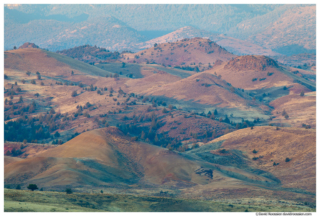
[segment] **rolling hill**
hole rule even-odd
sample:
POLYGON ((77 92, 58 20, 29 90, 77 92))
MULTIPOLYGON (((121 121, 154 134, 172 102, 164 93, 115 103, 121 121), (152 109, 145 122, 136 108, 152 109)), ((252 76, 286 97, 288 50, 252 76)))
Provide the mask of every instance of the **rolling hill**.
POLYGON ((40 49, 34 48, 28 48, 26 49, 21 49, 9 51, 5 51, 5 68, 22 72, 32 71, 34 74, 36 70, 40 72, 44 75, 53 76, 63 76, 67 77, 71 76, 71 71, 74 70, 81 74, 88 74, 92 75, 105 76, 108 72, 84 63, 73 59, 69 57, 61 55, 48 51, 40 49), (38 59, 35 63, 34 59, 38 59))
POLYGON ((5 5, 4 98, 4 187, 5 211, 261 211, 295 211, 304 212, 316 210, 316 88, 315 21, 316 5, 93 5, 15 5, 5 5), (36 184, 39 191, 27 191, 29 184, 36 184))
MULTIPOLYGON (((64 190, 69 187, 78 192, 86 192, 90 190, 103 190, 115 194, 119 193, 162 196, 166 194, 178 198, 228 200, 233 203, 240 199, 247 203, 260 202, 264 204, 281 200, 295 204, 305 202, 312 207, 315 200, 314 166, 315 120, 315 92, 307 89, 306 85, 316 85, 290 69, 265 56, 238 56, 224 62, 217 60, 210 70, 197 72, 162 66, 157 64, 105 62, 100 64, 90 65, 67 56, 35 48, 25 48, 5 52, 5 139, 16 143, 6 142, 5 171, 5 185, 12 188, 20 184, 24 188, 31 182, 46 190, 64 190), (18 156, 12 149, 18 149, 26 134, 28 142, 34 143, 26 146, 18 156), (281 114, 284 108, 289 118, 281 114), (305 85, 294 82, 295 79, 305 85)), ((219 53, 219 46, 209 40, 196 38, 173 43, 180 52, 183 44, 187 48, 194 44, 198 54, 211 61, 210 55, 219 53)), ((164 50, 172 43, 158 45, 148 51, 158 47, 164 50)), ((222 49, 220 53, 231 54, 222 49)))
MULTIPOLYGON (((174 136, 178 134, 179 140, 194 140, 190 132, 199 133, 199 140, 205 139, 206 130, 216 130, 216 135, 223 135, 225 128, 233 128, 233 125, 226 125, 217 121, 220 117, 224 117, 223 111, 214 118, 218 119, 210 119, 205 116, 200 116, 195 119, 199 124, 189 124, 184 121, 191 120, 180 116, 189 115, 191 111, 204 112, 212 111, 216 108, 210 104, 218 105, 221 99, 206 104, 202 102, 198 104, 193 97, 194 102, 184 100, 188 96, 181 94, 181 100, 159 95, 151 95, 147 93, 153 91, 171 83, 178 81, 187 77, 191 77, 195 72, 163 67, 158 65, 135 64, 127 63, 124 68, 120 63, 99 64, 103 69, 76 60, 66 56, 35 48, 25 48, 5 52, 5 72, 6 76, 5 83, 5 121, 9 122, 17 120, 21 120, 27 124, 27 120, 20 118, 22 113, 35 120, 37 127, 41 125, 52 133, 58 132, 61 136, 57 140, 52 137, 42 138, 38 141, 28 138, 28 142, 56 142, 60 139, 66 142, 75 134, 94 129, 110 124, 114 126, 128 123, 124 117, 139 113, 145 119, 138 125, 144 128, 151 127, 150 116, 150 111, 159 116, 161 124, 157 129, 159 134, 171 128, 170 124, 172 120, 182 124, 174 133, 170 133, 170 141, 166 142, 167 145, 171 143, 174 136), (39 121, 40 114, 46 116, 52 108, 59 114, 53 123, 39 121), (29 112, 28 108, 35 101, 37 108, 29 112), (162 112, 163 109, 168 109, 169 105, 176 107, 168 112, 162 112), (110 75, 120 74, 119 78, 110 75), (13 90, 15 95, 10 98, 13 90), (79 106, 86 107, 79 110, 79 106), (108 68, 113 73, 107 72, 108 68), (182 130, 191 131, 187 133, 182 130), (167 116, 172 116, 170 120, 167 116), (41 78, 38 77, 38 71, 41 78)), ((6 134, 11 138, 7 141, 23 141, 20 134, 19 138, 6 134)), ((205 84, 206 78, 197 83, 205 84)), ((244 101, 239 96, 233 95, 237 99, 244 101)), ((226 89, 224 93, 233 94, 226 89)), ((207 97, 212 98, 208 91, 207 97)), ((227 88, 226 83, 221 82, 227 88)), ((206 86, 202 86, 203 91, 206 86)))
POLYGON ((212 141, 212 143, 223 141, 221 147, 229 151, 234 149, 243 151, 250 158, 257 158, 252 161, 254 167, 267 171, 275 175, 280 180, 283 187, 292 188, 298 188, 313 192, 314 194, 316 185, 315 172, 316 159, 315 148, 316 148, 315 141, 315 132, 313 129, 283 128, 277 131, 275 127, 256 127, 252 130, 248 128, 240 130, 230 133, 212 141), (254 149, 258 153, 252 153, 254 149), (291 159, 286 162, 286 158, 291 159), (278 165, 274 165, 274 163, 279 163, 278 165))
POLYGON ((24 186, 30 183, 35 183, 46 190, 62 190, 67 186, 79 191, 85 191, 90 188, 117 191, 124 191, 146 195, 153 194, 160 190, 166 190, 175 196, 183 198, 198 198, 199 196, 219 200, 227 198, 231 201, 239 198, 237 191, 242 191, 241 196, 251 202, 258 201, 251 197, 260 192, 271 200, 286 198, 290 202, 296 203, 304 199, 314 203, 315 157, 309 154, 314 151, 314 132, 310 130, 306 133, 300 129, 282 129, 278 131, 270 127, 257 127, 253 129, 244 129, 246 133, 242 130, 228 134, 189 152, 183 153, 178 153, 144 143, 131 140, 116 128, 111 127, 102 129, 94 130, 84 133, 62 145, 29 158, 14 161, 6 165, 4 177, 6 186, 19 184, 24 186), (256 161, 249 158, 254 156, 251 149, 256 149, 261 157, 256 161), (298 163, 302 164, 295 173, 293 182, 292 174, 293 165, 298 163), (310 143, 308 148, 300 144, 302 140, 310 143), (273 148, 266 146, 264 142, 270 142, 273 148), (280 162, 278 166, 272 166, 273 161, 280 162), (305 148, 302 155, 298 153, 300 148, 305 148), (270 137, 269 133, 277 133, 277 136, 270 137), (286 157, 290 157, 290 162, 284 162, 286 157), (290 145, 290 151, 283 151, 290 145), (257 139, 262 140, 258 143, 253 141, 257 139), (283 139, 287 140, 283 145, 283 139), (276 144, 282 141, 282 145, 276 144))
POLYGON ((167 182, 176 184, 184 182, 189 185, 201 181, 193 171, 197 168, 197 164, 180 156, 179 154, 140 142, 131 142, 123 136, 120 131, 114 128, 108 128, 107 130, 101 129, 88 132, 82 134, 65 144, 49 150, 34 157, 15 162, 9 163, 6 167, 5 181, 15 183, 26 183, 32 181, 47 187, 66 185, 72 184, 73 186, 88 185, 86 184, 98 186, 109 183, 118 184, 137 184, 142 178, 148 184, 163 184, 167 182))
POLYGON ((220 65, 216 65, 210 70, 206 72, 219 75, 221 75, 221 78, 232 84, 235 88, 242 88, 248 90, 277 87, 282 86, 287 86, 296 85, 295 81, 298 82, 311 90, 315 90, 315 86, 314 82, 304 79, 298 76, 292 72, 281 66, 277 62, 270 58, 263 56, 255 56, 251 55, 249 56, 241 56, 234 59, 228 62, 225 62, 220 65))
POLYGON ((147 49, 136 53, 124 53, 122 59, 123 61, 132 63, 133 62, 140 63, 144 62, 149 63, 154 63, 166 65, 175 66, 182 68, 186 67, 190 70, 197 70, 206 68, 210 68, 210 64, 215 64, 213 63, 217 60, 227 61, 236 56, 226 51, 226 50, 210 40, 201 38, 194 38, 192 39, 185 39, 175 42, 169 43, 157 44, 152 48, 147 49))

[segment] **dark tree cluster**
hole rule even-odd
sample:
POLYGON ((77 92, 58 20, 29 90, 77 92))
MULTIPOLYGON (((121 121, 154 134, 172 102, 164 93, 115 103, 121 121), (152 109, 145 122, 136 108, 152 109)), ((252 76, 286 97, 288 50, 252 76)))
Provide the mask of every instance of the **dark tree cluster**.
POLYGON ((87 63, 90 63, 99 62, 102 60, 115 60, 119 58, 120 57, 120 53, 116 51, 117 52, 111 52, 108 50, 104 48, 96 47, 98 46, 82 45, 84 46, 80 46, 65 50, 59 51, 57 52, 70 57, 78 59, 87 63), (89 58, 85 58, 89 56, 93 57, 96 59, 94 60, 86 60, 89 58))
POLYGON ((173 67, 179 69, 183 70, 192 71, 199 72, 200 71, 198 66, 193 67, 187 66, 175 66, 173 67))
MULTIPOLYGON (((25 114, 29 113, 33 113, 36 109, 36 103, 33 101, 31 104, 27 105, 23 104, 17 105, 13 105, 12 101, 9 101, 9 105, 11 105, 11 108, 9 109, 5 108, 5 120, 9 120, 10 119, 10 115, 18 115, 23 116, 25 114)), ((22 97, 20 97, 19 102, 21 102, 23 101, 22 97)), ((5 100, 5 105, 7 102, 7 100, 5 100)))
POLYGON ((26 140, 26 142, 32 142, 36 143, 40 140, 53 139, 61 136, 57 131, 54 135, 49 134, 54 132, 59 129, 63 130, 68 123, 69 125, 68 121, 73 119, 67 115, 67 113, 63 115, 59 113, 55 113, 54 109, 52 109, 45 114, 41 114, 37 117, 30 117, 26 116, 22 117, 15 121, 11 121, 4 124, 4 129, 5 127, 4 134, 5 140, 10 141, 22 142, 22 141, 26 140))
POLYGON ((157 133, 157 130, 165 124, 159 121, 158 118, 155 113, 152 113, 150 117, 149 115, 143 116, 136 116, 134 115, 131 119, 126 116, 122 117, 125 121, 130 119, 132 122, 128 124, 118 124, 117 127, 125 134, 130 134, 135 136, 135 141, 139 139, 143 141, 150 142, 155 145, 160 146, 167 148, 171 150, 176 149, 176 150, 180 148, 181 146, 181 141, 177 138, 172 138, 167 135, 168 134, 161 133, 157 133), (150 122, 150 126, 145 126, 141 127, 137 125, 138 123, 139 122, 150 122))
POLYGON ((35 125, 33 119, 29 120, 30 119, 25 119, 21 118, 16 121, 11 121, 5 124, 4 127, 4 139, 7 141, 11 141, 22 142, 26 139, 29 142, 35 142, 35 140, 40 140, 50 138, 50 134, 49 131, 48 126, 44 126, 39 124, 35 125), (28 124, 31 123, 30 125, 28 124))
POLYGON ((24 153, 22 150, 24 148, 17 149, 17 151, 14 147, 10 152, 9 149, 6 153, 6 156, 9 156, 16 157, 24 153))

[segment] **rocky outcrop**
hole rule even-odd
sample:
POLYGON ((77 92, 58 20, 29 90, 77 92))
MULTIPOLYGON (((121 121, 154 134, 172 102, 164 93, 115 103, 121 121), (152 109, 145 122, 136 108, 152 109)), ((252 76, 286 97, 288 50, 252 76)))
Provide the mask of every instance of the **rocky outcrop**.
POLYGON ((272 59, 265 56, 260 56, 248 55, 246 56, 242 56, 235 58, 231 60, 226 64, 224 68, 227 69, 238 70, 252 70, 263 71, 267 69, 265 68, 272 67, 278 67, 278 65, 276 61, 272 59))

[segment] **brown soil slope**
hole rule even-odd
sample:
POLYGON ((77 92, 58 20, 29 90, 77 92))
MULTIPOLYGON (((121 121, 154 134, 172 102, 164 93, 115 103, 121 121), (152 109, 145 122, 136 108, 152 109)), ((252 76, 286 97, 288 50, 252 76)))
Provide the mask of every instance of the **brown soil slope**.
POLYGON ((51 149, 57 147, 57 145, 39 144, 30 144, 32 143, 23 144, 21 143, 7 142, 5 143, 4 144, 4 153, 9 156, 12 156, 12 154, 10 153, 13 149, 22 151, 21 152, 21 154, 16 157, 21 158, 32 157, 49 149, 51 149))
POLYGON ((5 56, 4 67, 6 71, 11 72, 17 71, 20 73, 19 76, 25 76, 25 72, 29 71, 35 75, 36 71, 40 72, 41 76, 45 76, 56 77, 62 79, 68 79, 71 81, 78 82, 82 80, 85 81, 81 75, 93 75, 104 76, 109 73, 96 67, 93 67, 80 61, 76 61, 71 58, 61 55, 43 50, 34 48, 24 48, 26 49, 21 49, 6 51, 4 55, 5 56), (79 76, 71 76, 71 71, 74 71, 74 74, 79 76))
POLYGON ((281 128, 277 131, 275 127, 266 126, 262 127, 255 127, 251 130, 250 128, 238 130, 213 140, 212 142, 224 141, 221 147, 227 150, 234 149, 240 150, 250 158, 261 157, 256 160, 252 160, 252 166, 266 171, 270 172, 280 179, 283 187, 294 188, 300 188, 315 193, 316 181, 316 135, 315 130, 311 129, 285 128, 281 128), (290 158, 290 162, 285 162, 286 158, 290 158), (258 152, 254 154, 253 151, 254 149, 258 152), (275 166, 273 164, 274 162, 279 164, 275 166))
POLYGON ((316 92, 310 92, 302 96, 298 95, 301 93, 296 94, 292 94, 276 99, 269 104, 275 109, 271 112, 275 117, 272 122, 273 123, 289 124, 290 126, 297 127, 301 127, 303 124, 310 125, 312 129, 316 127, 316 92), (284 109, 289 116, 287 120, 282 114, 284 109))
POLYGON ((232 107, 245 108, 247 101, 231 91, 230 89, 231 87, 223 80, 211 74, 203 72, 191 76, 187 78, 156 88, 152 90, 149 90, 147 94, 154 95, 162 95, 180 100, 186 100, 184 101, 192 100, 202 104, 209 104, 218 106, 223 107, 232 107))

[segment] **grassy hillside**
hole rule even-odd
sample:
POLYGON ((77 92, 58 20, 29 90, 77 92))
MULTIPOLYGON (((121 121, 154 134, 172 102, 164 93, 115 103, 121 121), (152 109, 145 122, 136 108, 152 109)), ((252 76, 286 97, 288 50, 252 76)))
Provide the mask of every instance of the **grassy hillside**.
POLYGON ((103 211, 112 212, 246 212, 244 211, 255 212, 314 212, 314 209, 303 206, 296 205, 290 206, 283 204, 260 205, 256 204, 237 204, 233 203, 186 199, 179 199, 163 197, 147 196, 119 195, 104 193, 103 194, 98 191, 94 191, 94 193, 79 193, 67 194, 64 192, 34 191, 34 192, 23 190, 4 189, 4 211, 7 212, 99 212, 103 211))
POLYGON ((101 76, 105 77, 107 73, 108 74, 110 75, 111 72, 108 73, 108 71, 104 70, 101 69, 88 64, 81 61, 76 60, 67 56, 61 55, 60 54, 48 51, 44 51, 48 56, 54 58, 60 62, 62 62, 70 66, 71 69, 75 69, 83 72, 89 75, 101 76))

